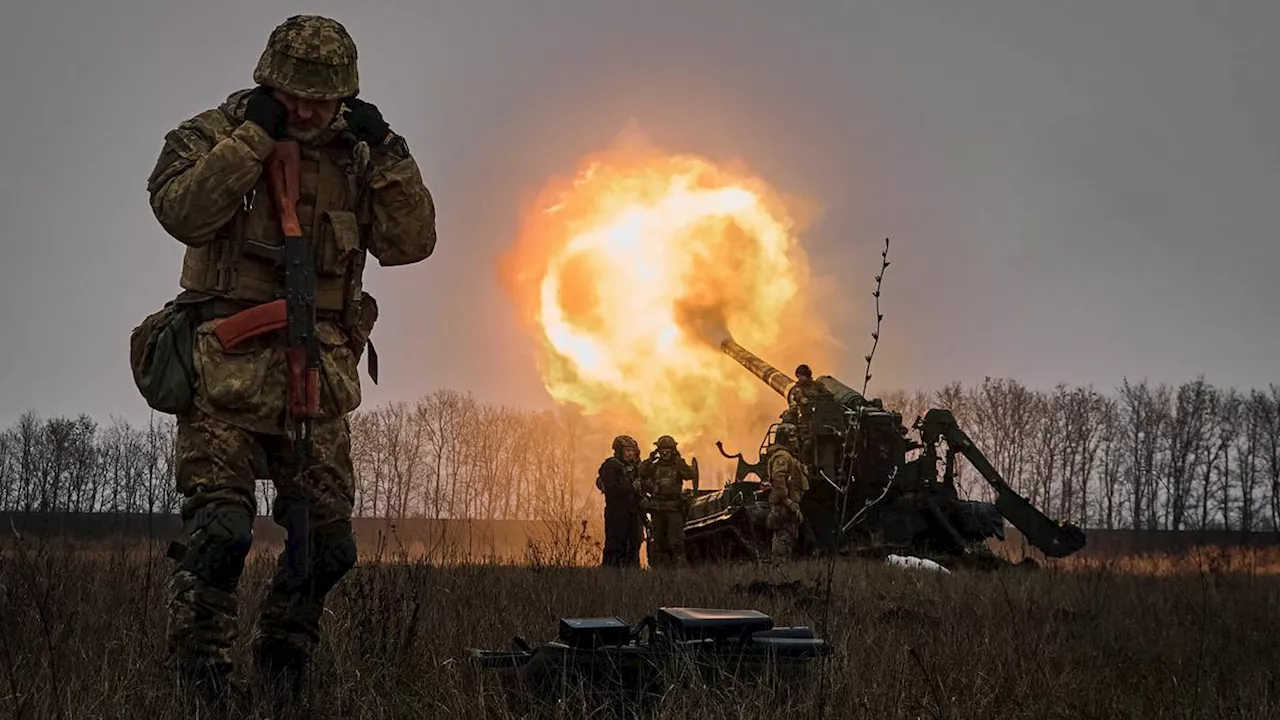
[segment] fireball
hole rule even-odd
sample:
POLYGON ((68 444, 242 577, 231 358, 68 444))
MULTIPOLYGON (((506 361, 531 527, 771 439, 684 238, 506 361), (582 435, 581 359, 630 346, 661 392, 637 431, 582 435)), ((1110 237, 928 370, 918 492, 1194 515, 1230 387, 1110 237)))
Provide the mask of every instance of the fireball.
POLYGON ((786 403, 720 350, 721 341, 730 337, 773 362, 824 333, 820 319, 807 310, 807 261, 797 236, 796 223, 779 195, 758 177, 698 156, 631 147, 617 148, 583 160, 572 179, 550 181, 526 216, 517 243, 503 259, 507 284, 523 311, 536 340, 544 385, 555 400, 634 424, 617 429, 651 439, 670 433, 684 445, 724 436, 728 425, 762 421, 784 409, 786 403))

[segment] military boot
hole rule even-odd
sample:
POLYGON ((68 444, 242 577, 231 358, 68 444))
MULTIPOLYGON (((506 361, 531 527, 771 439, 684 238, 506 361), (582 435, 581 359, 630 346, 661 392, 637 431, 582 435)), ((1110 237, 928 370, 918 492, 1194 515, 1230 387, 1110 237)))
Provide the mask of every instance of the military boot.
POLYGON ((237 713, 248 713, 251 705, 246 686, 232 677, 231 664, 211 664, 177 663, 175 668, 177 686, 184 705, 193 716, 233 717, 237 713))
POLYGON ((309 659, 305 653, 285 643, 266 637, 258 637, 254 644, 254 676, 259 687, 270 694, 278 694, 282 692, 292 699, 300 698, 305 688, 308 675, 309 659))

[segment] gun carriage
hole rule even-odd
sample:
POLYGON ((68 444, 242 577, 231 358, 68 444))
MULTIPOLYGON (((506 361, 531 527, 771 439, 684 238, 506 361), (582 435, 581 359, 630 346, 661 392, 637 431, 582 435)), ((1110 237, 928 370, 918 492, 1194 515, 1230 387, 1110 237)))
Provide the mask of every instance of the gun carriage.
POLYGON ((758 462, 750 463, 739 453, 730 456, 717 441, 722 456, 738 460, 733 480, 722 489, 702 492, 692 499, 685 527, 689 561, 765 558, 770 546, 767 460, 779 425, 789 422, 796 430, 796 457, 807 469, 810 488, 800 504, 803 520, 796 552, 803 554, 856 551, 878 554, 899 553, 947 558, 999 561, 986 543, 989 538, 1004 539, 1005 519, 1047 557, 1062 558, 1083 548, 1086 540, 1082 529, 1068 522, 1052 520, 1013 490, 958 424, 950 411, 936 407, 923 413, 907 429, 900 415, 828 375, 815 378, 811 387, 799 388, 794 380, 732 340, 724 340, 720 349, 790 403, 786 411, 768 428, 759 447, 758 462), (962 499, 956 489, 956 455, 966 459, 995 492, 995 502, 962 499))

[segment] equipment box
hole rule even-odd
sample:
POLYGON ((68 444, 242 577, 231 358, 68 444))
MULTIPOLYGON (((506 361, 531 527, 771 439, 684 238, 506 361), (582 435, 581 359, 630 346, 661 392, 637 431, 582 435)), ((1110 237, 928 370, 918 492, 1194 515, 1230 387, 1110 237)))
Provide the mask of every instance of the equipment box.
POLYGON ((659 608, 656 619, 659 629, 674 640, 728 640, 749 639, 753 633, 771 630, 774 626, 773 620, 766 614, 753 610, 735 610, 675 607, 677 608, 659 608))
POLYGON ((578 649, 591 649, 602 646, 618 646, 625 645, 631 640, 631 627, 624 621, 617 617, 595 617, 591 618, 561 618, 559 622, 559 640, 569 646, 578 649))

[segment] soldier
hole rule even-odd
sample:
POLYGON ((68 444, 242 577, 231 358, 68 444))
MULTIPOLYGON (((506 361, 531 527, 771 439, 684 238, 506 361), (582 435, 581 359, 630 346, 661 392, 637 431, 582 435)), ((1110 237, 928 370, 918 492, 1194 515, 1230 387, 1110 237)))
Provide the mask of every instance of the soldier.
POLYGON ((788 393, 788 403, 793 408, 813 402, 820 399, 834 399, 834 395, 824 386, 813 379, 812 372, 807 364, 801 364, 795 369, 796 383, 788 393))
POLYGON ((664 435, 655 442, 655 450, 641 467, 642 509, 649 511, 652 518, 652 536, 648 544, 649 566, 660 567, 685 564, 684 525, 687 507, 683 491, 683 482, 691 479, 695 494, 698 488, 698 466, 696 457, 688 464, 680 455, 677 442, 670 435, 664 435))
POLYGON ((770 511, 766 521, 768 527, 772 532, 772 553, 775 560, 789 559, 794 552, 799 526, 803 520, 800 505, 802 497, 809 488, 806 469, 794 456, 795 444, 795 427, 782 423, 776 431, 774 441, 768 451, 768 473, 771 486, 769 498, 770 511))
POLYGON ((788 408, 781 416, 783 423, 795 424, 800 428, 791 433, 795 444, 794 450, 807 457, 812 448, 812 438, 809 434, 811 416, 813 411, 812 403, 821 400, 835 400, 834 394, 824 386, 813 379, 812 372, 807 364, 801 364, 795 369, 796 383, 787 394, 788 408))
MULTIPOLYGON (((184 121, 168 134, 147 185, 152 209, 162 227, 186 247, 177 301, 194 312, 193 407, 177 413, 176 484, 183 496, 184 546, 174 546, 180 563, 170 578, 169 656, 183 681, 214 692, 229 681, 237 612, 236 589, 251 542, 256 478, 271 478, 279 492, 272 516, 283 526, 290 498, 305 498, 311 562, 306 587, 292 587, 284 571, 284 554, 259 618, 253 644, 255 664, 261 673, 285 673, 297 691, 317 642, 326 595, 356 563, 357 553, 350 523, 354 493, 348 415, 362 402, 358 364, 378 313, 375 300, 361 289, 366 252, 385 266, 406 265, 428 259, 437 244, 434 203, 403 137, 392 131, 376 106, 358 98, 357 48, 344 26, 330 18, 297 14, 273 30, 253 74, 255 87, 234 92, 221 104, 184 121), (264 162, 279 140, 294 139, 300 144, 298 215, 304 236, 315 240, 317 332, 321 347, 320 418, 313 426, 312 463, 303 475, 292 464, 285 420, 288 392, 283 331, 270 331, 228 350, 213 332, 220 319, 283 295, 282 271, 269 252, 282 244, 281 227, 264 173, 264 162)), ((375 355, 370 349, 370 372, 376 381, 375 355)))
POLYGON ((621 435, 615 438, 612 445, 614 454, 603 462, 598 471, 596 486, 605 496, 604 522, 605 526, 605 537, 602 566, 639 567, 639 556, 643 530, 640 506, 640 491, 637 473, 640 460, 640 450, 637 442, 631 436, 621 435))

